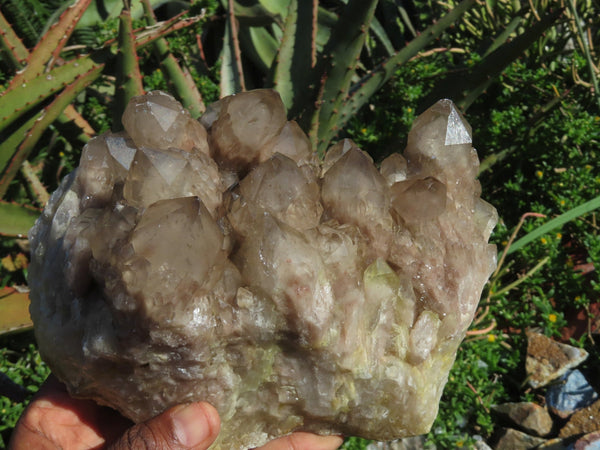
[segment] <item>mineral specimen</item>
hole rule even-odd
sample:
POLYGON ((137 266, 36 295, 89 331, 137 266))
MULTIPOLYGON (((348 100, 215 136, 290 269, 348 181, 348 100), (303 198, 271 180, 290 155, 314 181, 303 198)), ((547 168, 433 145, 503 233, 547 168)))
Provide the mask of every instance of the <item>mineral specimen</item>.
POLYGON ((115 408, 134 421, 143 421, 178 403, 199 400, 211 402, 222 416, 222 431, 214 449, 243 449, 296 430, 355 435, 384 441, 427 432, 436 416, 438 403, 459 343, 472 319, 483 286, 495 265, 496 248, 486 243, 497 220, 495 209, 479 198, 478 158, 471 144, 470 127, 449 100, 440 101, 416 119, 404 155, 392 154, 377 168, 370 157, 348 139, 331 147, 321 162, 311 151, 309 141, 296 123, 286 121, 284 106, 275 91, 259 90, 221 99, 197 122, 169 95, 156 91, 132 100, 123 117, 125 132, 103 134, 84 147, 80 167, 64 179, 31 232, 32 263, 30 269, 31 313, 41 354, 71 393, 115 408))

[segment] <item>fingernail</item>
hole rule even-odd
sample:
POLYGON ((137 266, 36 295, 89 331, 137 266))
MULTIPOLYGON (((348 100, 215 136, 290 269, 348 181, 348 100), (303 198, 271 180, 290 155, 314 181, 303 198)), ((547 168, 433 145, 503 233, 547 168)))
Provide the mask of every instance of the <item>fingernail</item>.
POLYGON ((210 431, 209 426, 206 422, 206 414, 200 405, 193 403, 176 410, 173 415, 174 427, 176 437, 183 446, 192 447, 198 446, 208 439, 210 431))

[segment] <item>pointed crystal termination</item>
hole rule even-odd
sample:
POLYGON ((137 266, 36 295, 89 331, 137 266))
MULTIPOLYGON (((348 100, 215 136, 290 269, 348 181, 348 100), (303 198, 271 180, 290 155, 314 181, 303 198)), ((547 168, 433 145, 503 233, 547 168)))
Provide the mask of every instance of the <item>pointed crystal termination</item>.
POLYGON ((287 121, 283 104, 275 91, 259 90, 228 97, 210 106, 197 122, 171 96, 156 91, 132 100, 123 117, 126 132, 99 136, 85 146, 78 170, 64 179, 31 232, 32 262, 30 267, 31 311, 41 354, 73 394, 113 407, 134 421, 143 421, 178 403, 200 400, 211 402, 222 416, 222 430, 214 449, 245 449, 297 430, 389 440, 427 432, 436 416, 438 403, 458 347, 474 314, 484 284, 495 265, 495 248, 487 242, 498 218, 495 209, 479 197, 478 160, 471 143, 471 129, 450 100, 440 101, 416 120, 405 153, 386 157, 378 171, 371 158, 348 139, 333 145, 321 162, 311 150, 309 140, 296 123, 287 121))

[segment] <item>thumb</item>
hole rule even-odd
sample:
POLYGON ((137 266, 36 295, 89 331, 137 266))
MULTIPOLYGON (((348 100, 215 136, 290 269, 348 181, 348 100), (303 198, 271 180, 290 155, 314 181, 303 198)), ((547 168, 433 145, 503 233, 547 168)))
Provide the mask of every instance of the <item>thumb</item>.
POLYGON ((220 419, 216 409, 206 402, 199 402, 185 405, 178 405, 143 423, 137 424, 130 428, 116 441, 107 448, 114 450, 136 449, 143 450, 191 449, 206 450, 214 441, 219 433, 220 425, 220 419))

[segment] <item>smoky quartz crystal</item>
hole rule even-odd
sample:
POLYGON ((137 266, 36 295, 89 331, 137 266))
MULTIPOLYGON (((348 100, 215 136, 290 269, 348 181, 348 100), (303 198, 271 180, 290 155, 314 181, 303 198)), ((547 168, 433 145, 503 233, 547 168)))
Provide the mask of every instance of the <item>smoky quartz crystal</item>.
POLYGON ((334 144, 321 159, 312 151, 309 139, 295 122, 287 120, 284 105, 275 91, 257 90, 226 97, 212 105, 197 121, 171 96, 158 90, 133 99, 123 115, 124 132, 102 134, 85 146, 79 168, 64 179, 30 233, 32 260, 30 269, 31 313, 41 354, 72 394, 112 407, 139 423, 178 403, 200 400, 209 401, 221 414, 222 430, 214 449, 243 449, 298 430, 388 440, 427 432, 437 414, 439 400, 460 343, 474 315, 483 287, 496 264, 496 249, 487 242, 498 217, 494 208, 480 198, 477 155, 472 145, 470 127, 450 100, 439 101, 415 120, 405 152, 391 155, 378 166, 349 139, 334 144))

